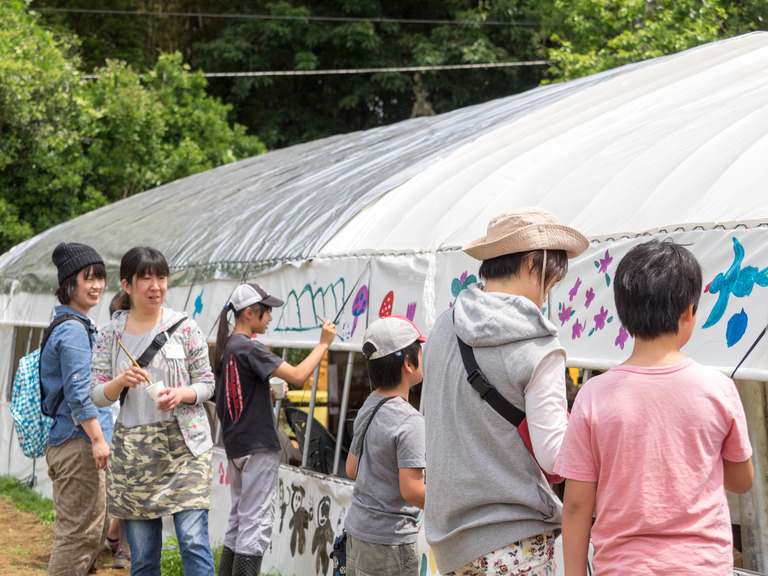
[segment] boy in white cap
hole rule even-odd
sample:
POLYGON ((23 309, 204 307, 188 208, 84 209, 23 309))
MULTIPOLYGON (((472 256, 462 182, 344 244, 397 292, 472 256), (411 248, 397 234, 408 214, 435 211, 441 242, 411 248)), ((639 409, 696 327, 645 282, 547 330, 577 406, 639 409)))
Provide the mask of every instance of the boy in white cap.
POLYGON ((504 575, 554 576, 554 534, 560 527, 562 505, 541 470, 551 473, 567 426, 567 408, 565 378, 565 352, 558 342, 556 328, 541 312, 548 291, 566 275, 569 260, 588 248, 588 240, 575 229, 562 225, 554 215, 539 208, 521 208, 500 214, 488 223, 487 234, 462 248, 468 255, 482 261, 478 273, 484 283, 472 285, 460 293, 454 306, 437 318, 424 352, 425 402, 427 465, 430 471, 425 510, 425 532, 441 573, 446 576, 504 575), (498 395, 526 414, 535 459, 528 450, 517 428, 500 416, 468 380, 468 372, 459 349, 458 338, 472 350, 477 364, 498 395))
POLYGON ((407 401, 410 389, 422 381, 421 344, 426 340, 412 322, 403 316, 391 316, 375 320, 365 332, 363 350, 373 391, 362 406, 355 421, 354 435, 346 465, 347 476, 356 480, 345 526, 347 534, 346 575, 417 576, 419 563, 416 547, 420 510, 424 507, 425 489, 423 478, 425 463, 424 417, 407 401))

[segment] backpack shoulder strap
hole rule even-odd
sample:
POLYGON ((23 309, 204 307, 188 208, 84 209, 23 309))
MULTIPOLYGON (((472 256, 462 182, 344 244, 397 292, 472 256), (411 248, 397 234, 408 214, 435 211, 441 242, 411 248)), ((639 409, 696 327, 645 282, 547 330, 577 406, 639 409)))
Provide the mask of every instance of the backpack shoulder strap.
MULTIPOLYGON (((91 337, 95 330, 91 324, 78 315, 71 313, 65 313, 55 318, 44 331, 40 347, 40 362, 38 366, 38 379, 40 383, 40 388, 41 400, 44 399, 41 374, 42 354, 45 346, 54 329, 59 325, 70 320, 77 320, 84 326, 88 335, 89 344, 92 349, 93 343, 91 337)), ((55 417, 64 398, 63 388, 56 401, 52 412, 50 416, 55 417)))
POLYGON ((53 331, 58 325, 70 320, 76 320, 84 326, 89 337, 89 343, 92 348, 92 342, 90 337, 95 331, 91 324, 78 315, 71 313, 65 313, 55 318, 45 330, 42 339, 40 347, 41 354, 42 354, 44 347, 53 331))
POLYGON ((463 342, 457 334, 457 339, 463 363, 466 371, 468 375, 467 379, 472 386, 479 394, 481 398, 485 401, 498 413, 517 428, 522 423, 525 418, 525 412, 515 406, 510 402, 489 382, 479 366, 474 355, 472 347, 463 342))

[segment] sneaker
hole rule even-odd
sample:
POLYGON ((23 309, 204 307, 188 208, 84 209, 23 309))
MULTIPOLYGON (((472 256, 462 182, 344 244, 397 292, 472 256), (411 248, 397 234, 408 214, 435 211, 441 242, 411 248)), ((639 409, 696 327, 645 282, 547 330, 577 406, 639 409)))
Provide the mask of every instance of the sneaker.
POLYGON ((113 541, 113 540, 107 538, 104 543, 103 548, 107 551, 112 553, 113 555, 116 554, 119 548, 119 539, 113 541))
POLYGON ((130 554, 126 553, 123 549, 119 549, 115 555, 113 564, 113 568, 120 569, 128 568, 130 565, 130 554))

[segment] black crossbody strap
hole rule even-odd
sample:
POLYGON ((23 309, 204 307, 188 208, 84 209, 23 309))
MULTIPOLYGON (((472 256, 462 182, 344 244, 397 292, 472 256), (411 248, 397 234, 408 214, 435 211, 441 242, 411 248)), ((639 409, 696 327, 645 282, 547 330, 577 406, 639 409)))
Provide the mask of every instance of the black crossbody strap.
POLYGON ((464 365, 468 375, 467 379, 474 389, 479 393, 480 397, 488 403, 492 408, 504 418, 516 427, 520 425, 525 418, 525 413, 511 403, 489 382, 477 363, 472 348, 465 343, 457 336, 459 347, 464 365))
POLYGON ((365 440, 368 429, 374 417, 379 409, 387 402, 392 399, 398 396, 389 396, 391 397, 386 397, 379 401, 372 412, 371 416, 369 417, 361 438, 360 441, 360 456, 357 462, 356 470, 359 470, 360 464, 362 460, 365 444, 365 440))
MULTIPOLYGON (((89 344, 92 348, 93 344, 91 336, 95 331, 91 323, 85 320, 81 317, 72 313, 65 313, 55 318, 48 327, 44 331, 40 347, 40 353, 41 357, 46 344, 55 327, 64 322, 71 320, 78 320, 85 328, 88 336, 89 344)), ((63 388, 56 401, 50 417, 55 417, 64 398, 63 388)), ((40 372, 38 376, 40 383, 41 398, 43 398, 42 378, 40 372)), ((41 370, 41 364, 37 367, 41 370)))
MULTIPOLYGON (((136 362, 142 369, 149 365, 156 354, 167 342, 175 331, 188 317, 185 316, 164 331, 157 334, 149 346, 139 357, 136 362)), ((121 391, 120 398, 120 404, 122 407, 128 392, 127 387, 121 391)))
POLYGON ((474 353, 471 347, 461 340, 457 335, 457 339, 463 363, 466 371, 468 375, 467 379, 472 386, 479 394, 481 398, 485 401, 498 413, 517 428, 522 423, 525 418, 525 412, 516 407, 510 402, 489 382, 477 363, 474 353))
POLYGON ((149 346, 136 360, 137 363, 142 369, 149 365, 156 354, 167 342, 172 335, 182 322, 183 322, 188 318, 184 317, 183 318, 168 328, 164 331, 157 334, 149 346))

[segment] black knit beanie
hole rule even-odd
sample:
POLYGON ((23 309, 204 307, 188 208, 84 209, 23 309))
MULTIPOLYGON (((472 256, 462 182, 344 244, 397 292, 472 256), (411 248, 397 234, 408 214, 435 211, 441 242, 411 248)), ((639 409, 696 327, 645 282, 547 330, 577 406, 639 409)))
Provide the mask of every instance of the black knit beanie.
POLYGON ((97 252, 91 247, 85 244, 73 243, 60 243, 54 250, 52 256, 52 260, 58 269, 58 283, 60 285, 68 278, 88 266, 99 263, 104 264, 103 260, 97 252))

